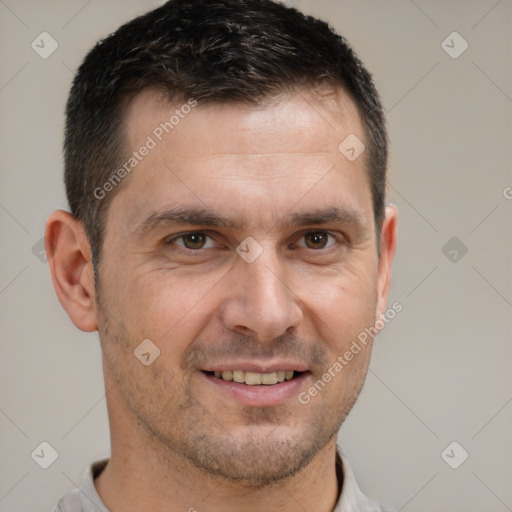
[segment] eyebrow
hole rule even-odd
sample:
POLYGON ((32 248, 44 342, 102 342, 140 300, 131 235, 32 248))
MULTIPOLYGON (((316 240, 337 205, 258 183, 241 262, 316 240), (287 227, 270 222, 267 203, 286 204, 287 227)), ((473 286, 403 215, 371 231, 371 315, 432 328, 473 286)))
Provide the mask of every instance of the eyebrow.
MULTIPOLYGON (((162 227, 175 224, 188 225, 195 225, 211 227, 222 227, 230 229, 240 229, 244 226, 242 220, 218 214, 206 208, 198 207, 176 207, 150 213, 140 222, 134 230, 134 234, 144 234, 162 227)), ((352 226, 358 229, 364 229, 367 224, 359 212, 350 207, 330 207, 323 209, 316 209, 309 211, 289 213, 273 225, 273 229, 278 225, 286 227, 297 227, 309 225, 320 225, 334 222, 352 226)))
POLYGON ((339 208, 334 206, 323 209, 316 209, 312 211, 294 213, 286 216, 282 219, 281 224, 287 226, 321 225, 326 223, 333 222, 352 225, 358 228, 364 228, 366 224, 361 213, 350 207, 339 208))
POLYGON ((234 229, 241 227, 241 223, 225 216, 220 215, 205 208, 189 207, 177 207, 164 210, 152 212, 142 220, 135 229, 134 233, 145 233, 172 224, 195 225, 199 225, 211 227, 224 227, 234 229))

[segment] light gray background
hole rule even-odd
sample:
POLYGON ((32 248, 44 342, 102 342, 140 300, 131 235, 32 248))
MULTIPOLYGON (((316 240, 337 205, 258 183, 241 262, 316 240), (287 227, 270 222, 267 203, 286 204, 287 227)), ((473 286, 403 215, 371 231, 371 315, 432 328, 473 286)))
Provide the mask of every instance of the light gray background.
MULTIPOLYGON (((361 487, 370 495, 391 503, 403 511, 500 512, 512 509, 512 381, 511 374, 512 292, 512 199, 511 146, 512 104, 511 37, 512 5, 510 0, 451 1, 365 0, 297 0, 288 3, 328 20, 349 40, 373 74, 387 110, 392 146, 389 198, 400 210, 400 235, 390 302, 400 301, 404 308, 378 338, 365 389, 340 434, 341 446, 352 462, 361 487), (458 470, 449 467, 440 454, 454 440, 470 454, 458 470), (440 45, 455 30, 470 44, 467 50, 455 60, 440 45), (455 263, 441 252, 445 243, 455 235, 469 251, 455 263)), ((109 454, 108 428, 97 335, 80 333, 57 303, 47 267, 31 250, 41 238, 46 216, 54 209, 65 206, 61 151, 64 105, 74 71, 94 42, 137 14, 159 5, 156 1, 45 0, 0 0, 0 124, 1 156, 0 219, 1 231, 0 308, 2 332, 0 383, 0 510, 41 512, 51 510, 59 496, 78 483, 88 462, 109 454), (31 452, 44 440, 58 450, 59 458, 45 471, 31 459, 31 452), (48 31, 60 46, 47 60, 34 53, 30 43, 43 31, 48 31)), ((448 453, 457 461, 460 448, 448 453)), ((446 43, 459 50, 457 39, 446 43)))

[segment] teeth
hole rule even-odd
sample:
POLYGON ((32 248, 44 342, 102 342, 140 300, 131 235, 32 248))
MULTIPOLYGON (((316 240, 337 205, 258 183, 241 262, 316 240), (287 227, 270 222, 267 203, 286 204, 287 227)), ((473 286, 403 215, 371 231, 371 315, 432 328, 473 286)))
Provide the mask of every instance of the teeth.
POLYGON ((269 373, 261 373, 246 371, 235 370, 233 371, 214 371, 215 377, 216 377, 226 381, 233 381, 239 383, 244 383, 247 385, 273 385, 277 383, 280 383, 286 380, 288 381, 292 379, 294 375, 294 370, 281 370, 269 373))
POLYGON ((233 381, 237 382, 238 383, 243 383, 245 378, 245 376, 243 371, 234 371, 233 374, 233 381))
POLYGON ((277 376, 276 372, 272 372, 274 373, 262 374, 261 377, 261 383, 265 385, 272 385, 277 383, 277 376))
POLYGON ((245 383, 248 385, 258 385, 262 384, 262 377, 265 375, 269 375, 267 374, 263 374, 251 372, 245 372, 245 383))

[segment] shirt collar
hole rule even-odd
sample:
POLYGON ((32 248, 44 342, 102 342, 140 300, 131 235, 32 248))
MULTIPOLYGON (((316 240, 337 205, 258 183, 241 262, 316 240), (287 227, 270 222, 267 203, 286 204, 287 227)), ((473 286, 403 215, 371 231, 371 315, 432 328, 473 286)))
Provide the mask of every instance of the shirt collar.
MULTIPOLYGON (((362 493, 356 481, 349 463, 345 456, 339 452, 336 453, 336 471, 338 483, 338 487, 341 491, 336 505, 332 512, 392 512, 389 508, 379 504, 362 493)), ((94 484, 94 480, 104 469, 109 459, 104 459, 94 463, 86 470, 80 487, 79 494, 80 503, 82 512, 109 512, 102 501, 97 492, 94 484)))
POLYGON ((356 481, 354 474, 346 457, 338 451, 336 457, 336 467, 338 482, 338 486, 341 482, 341 494, 336 505, 332 512, 393 512, 391 508, 380 504, 374 500, 366 496, 360 489, 356 481))

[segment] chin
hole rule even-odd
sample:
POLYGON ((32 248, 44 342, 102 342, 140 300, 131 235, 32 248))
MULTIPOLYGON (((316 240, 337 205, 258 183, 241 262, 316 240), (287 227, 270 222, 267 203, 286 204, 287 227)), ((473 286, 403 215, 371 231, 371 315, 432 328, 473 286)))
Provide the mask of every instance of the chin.
POLYGON ((248 488, 259 489, 280 482, 297 474, 310 463, 318 452, 324 447, 330 436, 317 436, 317 432, 310 431, 309 435, 303 433, 294 435, 289 428, 282 428, 274 426, 242 428, 232 434, 228 434, 222 439, 213 439, 213 435, 202 434, 185 447, 181 454, 191 463, 211 476, 220 478, 248 488), (326 442, 320 442, 321 437, 326 442))
POLYGON ((279 482, 291 477, 298 473, 311 462, 314 454, 302 452, 295 447, 267 445, 262 447, 245 446, 233 453, 218 455, 216 460, 208 459, 198 459, 194 461, 195 465, 209 474, 240 485, 247 488, 260 489, 279 482))

